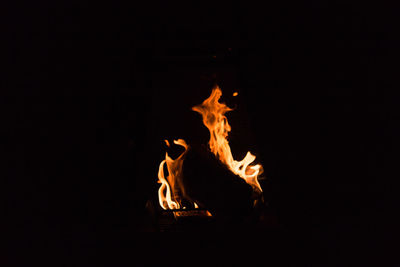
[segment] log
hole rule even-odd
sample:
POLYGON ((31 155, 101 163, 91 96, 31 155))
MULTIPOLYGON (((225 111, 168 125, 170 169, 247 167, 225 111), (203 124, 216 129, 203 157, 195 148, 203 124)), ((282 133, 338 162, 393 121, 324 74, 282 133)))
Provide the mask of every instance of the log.
POLYGON ((204 145, 191 145, 185 157, 183 165, 183 185, 186 197, 196 202, 201 207, 210 211, 212 215, 218 218, 223 218, 229 220, 243 218, 251 212, 253 207, 252 187, 246 183, 243 179, 233 173, 204 145))

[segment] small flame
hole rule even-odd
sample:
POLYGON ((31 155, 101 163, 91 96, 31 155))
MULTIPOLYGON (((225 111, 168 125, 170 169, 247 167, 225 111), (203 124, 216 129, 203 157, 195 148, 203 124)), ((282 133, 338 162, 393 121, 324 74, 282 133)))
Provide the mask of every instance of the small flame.
POLYGON ((262 190, 257 178, 262 172, 262 166, 259 164, 253 164, 256 157, 249 152, 248 151, 243 160, 239 161, 234 160, 227 138, 231 128, 225 115, 225 113, 233 110, 226 105, 218 102, 223 93, 217 85, 212 91, 210 97, 203 101, 202 105, 195 106, 191 109, 202 115, 204 125, 208 128, 210 135, 209 146, 212 152, 234 173, 242 178, 255 189, 257 189, 261 192, 262 190))
POLYGON ((170 147, 170 144, 168 140, 164 140, 167 146, 170 147))
POLYGON ((238 92, 234 92, 233 95, 233 96, 237 96, 238 94, 238 92))

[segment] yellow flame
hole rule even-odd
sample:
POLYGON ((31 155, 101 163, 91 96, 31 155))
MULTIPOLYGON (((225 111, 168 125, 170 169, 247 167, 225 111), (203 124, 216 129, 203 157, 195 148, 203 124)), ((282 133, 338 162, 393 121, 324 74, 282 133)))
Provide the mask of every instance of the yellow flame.
MULTIPOLYGON (((181 178, 182 174, 182 170, 183 158, 189 146, 187 144, 183 139, 178 139, 173 142, 178 145, 183 146, 185 150, 178 158, 174 160, 166 153, 165 158, 160 164, 159 167, 158 178, 161 185, 158 191, 159 200, 160 206, 164 209, 177 209, 181 208, 179 190, 180 189, 182 190, 177 183, 181 178), (165 179, 164 168, 164 164, 166 164, 168 172, 168 175, 165 179)), ((169 147, 169 141, 165 140, 165 141, 169 147)))

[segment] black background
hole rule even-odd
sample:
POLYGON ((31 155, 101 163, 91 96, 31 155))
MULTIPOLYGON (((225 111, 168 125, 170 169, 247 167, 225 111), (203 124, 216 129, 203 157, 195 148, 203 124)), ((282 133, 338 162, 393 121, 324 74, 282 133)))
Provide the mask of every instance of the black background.
MULTIPOLYGON (((189 109, 209 96, 213 84, 218 83, 223 90, 223 101, 236 109, 227 116, 233 128, 230 138, 233 150, 240 157, 248 150, 255 153, 265 169, 265 195, 285 236, 285 249, 278 251, 287 257, 298 255, 306 256, 294 259, 300 265, 320 254, 327 264, 344 255, 352 255, 358 260, 373 256, 378 262, 392 260, 378 253, 395 251, 395 201, 399 138, 398 50, 399 44, 395 22, 396 8, 384 2, 377 4, 343 1, 277 1, 256 5, 249 3, 200 3, 154 2, 132 3, 24 3, 2 9, 3 68, 2 73, 3 142, 7 169, 7 218, 10 222, 9 266, 19 266, 18 260, 38 261, 47 260, 59 266, 138 265, 169 261, 158 254, 158 250, 179 256, 163 246, 167 237, 147 232, 145 202, 157 191, 157 169, 165 151, 162 140, 183 138, 191 142, 207 142, 208 132, 202 125, 200 116, 189 109)), ((268 251, 280 237, 278 233, 275 238, 257 238, 257 261, 267 264, 271 256, 268 251)), ((193 246, 204 255, 217 248, 203 240, 202 246, 193 246)), ((248 249, 241 259, 246 259, 252 254, 248 249)), ((235 262, 229 256, 220 262, 235 262)))

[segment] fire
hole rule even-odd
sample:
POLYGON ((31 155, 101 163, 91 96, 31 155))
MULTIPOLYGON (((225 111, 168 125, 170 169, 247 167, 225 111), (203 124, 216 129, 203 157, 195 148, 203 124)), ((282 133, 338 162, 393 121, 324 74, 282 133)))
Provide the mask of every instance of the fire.
MULTIPOLYGON (((159 181, 161 185, 158 192, 159 196, 159 203, 163 209, 179 209, 181 208, 179 192, 180 190, 179 182, 182 178, 182 167, 184 156, 189 146, 187 144, 183 139, 178 139, 173 142, 178 145, 182 146, 186 149, 179 157, 173 160, 166 151, 165 159, 160 163, 158 175, 159 181), (168 175, 165 179, 164 168, 164 164, 167 164, 168 175)), ((167 146, 170 146, 168 140, 165 140, 167 146)))
MULTIPOLYGON (((225 115, 228 112, 233 110, 223 103, 218 103, 223 91, 217 86, 212 90, 210 97, 204 100, 202 104, 193 107, 192 110, 201 113, 204 125, 208 128, 210 134, 209 147, 212 153, 234 173, 239 176, 252 186, 255 192, 263 192, 258 181, 258 176, 262 173, 263 169, 260 164, 254 164, 256 157, 249 152, 246 155, 241 161, 234 160, 227 138, 231 128, 225 115)), ((185 155, 190 147, 182 138, 178 140, 174 140, 174 144, 182 146, 186 149, 179 157, 174 160, 166 153, 165 158, 159 165, 158 179, 161 184, 158 193, 160 206, 164 209, 180 209, 187 208, 181 204, 182 196, 185 196, 185 190, 182 184, 182 168, 185 155), (164 168, 166 163, 168 175, 165 179, 164 168)), ((165 140, 167 146, 171 146, 167 139, 165 140)), ((194 208, 198 208, 197 204, 193 203, 194 208)))
POLYGON ((257 178, 262 172, 262 166, 259 164, 253 164, 256 157, 249 152, 248 151, 243 160, 239 161, 234 160, 227 138, 231 128, 225 115, 226 112, 232 111, 233 110, 224 104, 219 102, 220 97, 222 96, 222 91, 217 85, 212 91, 210 97, 203 101, 202 105, 195 106, 191 109, 202 115, 204 125, 207 127, 210 133, 209 147, 214 154, 234 173, 242 178, 256 190, 262 191, 262 190, 257 178))

